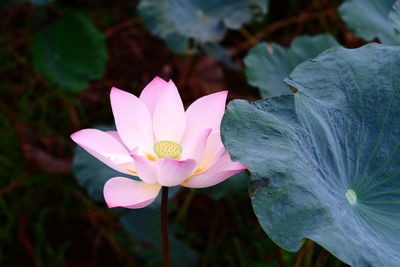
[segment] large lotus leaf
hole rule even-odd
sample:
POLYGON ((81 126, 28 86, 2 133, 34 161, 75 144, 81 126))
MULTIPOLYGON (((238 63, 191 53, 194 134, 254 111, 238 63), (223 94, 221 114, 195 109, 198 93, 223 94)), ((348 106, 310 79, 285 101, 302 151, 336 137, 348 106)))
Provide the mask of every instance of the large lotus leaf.
POLYGON ((185 52, 189 46, 189 38, 192 38, 201 43, 210 42, 216 42, 222 39, 227 29, 238 29, 245 23, 249 22, 256 13, 266 13, 269 0, 233 0, 229 1, 221 0, 210 0, 206 1, 200 0, 141 0, 138 8, 142 21, 148 30, 154 34, 164 39, 169 47, 176 52, 185 52))
POLYGON ((382 0, 378 1, 374 0, 346 0, 339 8, 339 12, 342 18, 351 29, 354 30, 356 35, 368 41, 378 38, 383 44, 400 44, 400 38, 395 33, 393 27, 389 21, 389 15, 396 0, 382 0))
POLYGON ((103 75, 107 58, 106 42, 104 37, 86 17, 78 13, 70 13, 63 16, 43 29, 35 35, 32 45, 32 54, 33 66, 35 70, 41 73, 50 81, 59 85, 63 88, 72 91, 79 91, 85 88, 88 81, 101 78, 103 75))
POLYGON ((400 244, 400 55, 400 47, 395 47, 372 44, 356 49, 332 48, 319 56, 298 66, 286 81, 289 85, 298 90, 296 94, 270 98, 253 103, 240 100, 231 102, 222 123, 223 142, 234 160, 242 161, 252 173, 252 182, 249 190, 255 212, 262 227, 277 244, 290 251, 298 251, 304 238, 313 239, 343 261, 354 266, 399 266, 400 244))
POLYGON ((400 0, 397 0, 394 5, 390 13, 389 14, 389 21, 391 24, 393 28, 396 35, 400 35, 400 0))
POLYGON ((301 36, 294 39, 290 48, 285 48, 279 45, 272 43, 271 44, 261 43, 252 48, 244 59, 246 76, 249 84, 259 88, 262 98, 290 93, 290 90, 283 81, 297 65, 309 58, 315 57, 324 51, 338 44, 335 38, 327 33, 315 36, 301 36))

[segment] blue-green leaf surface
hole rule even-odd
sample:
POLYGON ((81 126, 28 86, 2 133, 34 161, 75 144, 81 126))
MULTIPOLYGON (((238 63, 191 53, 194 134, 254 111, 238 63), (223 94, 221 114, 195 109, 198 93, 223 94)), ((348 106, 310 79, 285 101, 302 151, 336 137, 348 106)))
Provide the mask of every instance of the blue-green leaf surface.
POLYGON ((106 181, 114 177, 122 177, 131 178, 124 174, 116 171, 112 169, 100 161, 95 158, 87 152, 81 147, 77 146, 75 149, 73 164, 73 171, 75 176, 78 183, 81 187, 85 188, 89 196, 96 201, 100 202, 104 202, 103 192, 103 188, 106 181))
POLYGON ((354 31, 356 35, 367 41, 371 41, 375 38, 379 38, 380 41, 385 44, 400 44, 400 39, 395 32, 393 26, 389 20, 389 15, 396 0, 346 0, 339 8, 339 13, 350 29, 354 31))
POLYGON ((334 37, 328 34, 322 34, 315 36, 301 36, 294 39, 290 48, 285 48, 277 44, 271 43, 261 43, 252 48, 244 60, 247 79, 250 84, 258 88, 262 97, 268 97, 291 93, 291 91, 283 81, 296 66, 307 59, 314 57, 326 50, 338 44, 334 37))
POLYGON ((252 182, 249 190, 254 210, 262 227, 275 242, 287 250, 296 251, 301 247, 303 237, 317 242, 343 261, 354 266, 383 266, 394 267, 399 265, 400 244, 400 47, 372 44, 356 49, 333 48, 297 67, 286 81, 292 87, 299 91, 293 95, 269 98, 253 103, 240 100, 231 102, 222 124, 222 139, 233 159, 244 163, 252 174, 252 182))
POLYGON ((221 41, 227 29, 238 29, 245 23, 249 22, 256 13, 266 13, 268 4, 268 0, 233 0, 229 1, 221 0, 210 0, 206 1, 200 0, 141 0, 138 8, 142 21, 147 29, 154 34, 164 39, 169 47, 176 52, 185 52, 189 47, 189 38, 192 38, 200 43, 221 41))
MULTIPOLYGON (((389 21, 393 28, 396 35, 400 35, 400 0, 397 0, 394 5, 390 13, 389 14, 389 21)), ((400 40, 400 37, 399 38, 400 40)))
POLYGON ((88 81, 101 78, 104 72, 106 62, 108 57, 105 38, 86 17, 78 13, 70 13, 63 16, 54 22, 48 25, 34 36, 32 47, 32 55, 33 67, 47 78, 50 82, 58 84, 62 88, 71 91, 79 91, 84 89, 88 81))

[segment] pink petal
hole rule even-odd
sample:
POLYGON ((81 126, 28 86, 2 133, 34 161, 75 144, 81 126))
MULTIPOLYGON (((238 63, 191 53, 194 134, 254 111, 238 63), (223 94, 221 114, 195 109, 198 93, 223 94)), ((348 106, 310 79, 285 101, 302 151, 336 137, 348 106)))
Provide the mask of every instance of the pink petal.
POLYGON ((156 76, 143 90, 141 93, 139 98, 145 103, 149 110, 151 115, 153 115, 155 109, 158 103, 165 92, 165 87, 166 87, 168 83, 161 78, 156 76))
POLYGON ((214 130, 220 130, 220 126, 221 122, 225 109, 225 105, 228 91, 223 91, 205 96, 198 99, 189 106, 186 112, 186 129, 184 137, 184 140, 189 139, 204 130, 210 128, 214 130))
POLYGON ((118 207, 122 207, 134 209, 137 208, 142 208, 152 203, 157 196, 160 190, 161 186, 157 183, 150 184, 148 183, 133 180, 128 178, 120 177, 116 177, 107 181, 105 185, 103 190, 104 198, 109 208, 118 207))
POLYGON ((207 140, 211 132, 211 129, 207 129, 204 131, 199 133, 196 138, 190 138, 192 139, 188 140, 187 144, 182 144, 183 148, 183 151, 181 157, 183 159, 194 159, 197 163, 195 168, 197 168, 199 164, 203 161, 203 159, 207 146, 207 140))
POLYGON ((135 149, 131 150, 127 148, 122 140, 119 135, 117 131, 107 131, 105 132, 113 137, 119 142, 123 145, 126 150, 131 152, 132 153, 136 153, 136 152, 138 148, 137 146, 135 149))
POLYGON ((130 156, 128 152, 122 144, 116 139, 110 135, 102 131, 95 129, 83 129, 71 135, 71 139, 91 154, 110 167, 116 170, 128 174, 132 174, 117 164, 110 160, 107 156, 109 154, 126 156, 130 156))
POLYGON ((219 129, 218 131, 212 131, 208 138, 207 143, 206 149, 203 158, 203 160, 200 165, 209 167, 213 165, 225 152, 225 149, 221 140, 220 133, 219 129))
POLYGON ((222 182, 232 176, 246 169, 244 165, 238 162, 232 162, 227 152, 225 152, 223 156, 212 166, 203 172, 193 176, 186 182, 182 183, 182 186, 194 188, 203 188, 212 186, 222 182))
POLYGON ((106 131, 107 134, 109 134, 116 139, 121 143, 123 143, 123 142, 119 135, 117 131, 106 131))
POLYGON ((149 183, 153 183, 157 181, 157 169, 154 163, 146 158, 139 155, 133 154, 130 156, 134 159, 134 163, 135 169, 139 177, 145 182, 149 183))
POLYGON ((152 147, 154 142, 151 116, 145 104, 134 95, 116 88, 112 88, 110 95, 111 103, 115 121, 119 136, 127 147, 131 150, 138 146, 140 148, 151 154, 152 152, 152 147))
POLYGON ((158 181, 161 185, 166 186, 174 186, 179 184, 183 182, 193 171, 196 165, 196 161, 191 159, 180 161, 176 160, 172 158, 162 158, 156 162, 158 170, 158 181))
POLYGON ((166 140, 173 141, 179 143, 183 135, 185 128, 185 114, 183 105, 178 91, 175 85, 172 81, 169 81, 166 87, 164 88, 165 92, 159 101, 158 105, 155 109, 153 119, 153 123, 154 133, 157 141, 166 140))

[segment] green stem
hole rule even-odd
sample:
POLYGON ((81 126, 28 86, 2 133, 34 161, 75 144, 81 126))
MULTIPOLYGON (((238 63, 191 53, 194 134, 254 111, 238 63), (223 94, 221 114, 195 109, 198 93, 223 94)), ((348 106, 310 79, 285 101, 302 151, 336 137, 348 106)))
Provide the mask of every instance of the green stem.
POLYGON ((163 250, 163 267, 169 267, 169 261, 170 263, 169 254, 169 250, 168 229, 167 230, 168 223, 168 215, 167 211, 168 197, 168 187, 163 186, 162 189, 162 193, 161 214, 161 230, 162 234, 163 250))

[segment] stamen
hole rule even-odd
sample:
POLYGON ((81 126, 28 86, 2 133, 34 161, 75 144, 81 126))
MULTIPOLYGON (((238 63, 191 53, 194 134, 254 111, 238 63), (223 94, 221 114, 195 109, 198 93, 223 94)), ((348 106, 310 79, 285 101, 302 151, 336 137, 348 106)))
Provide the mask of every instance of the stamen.
POLYGON ((197 169, 196 169, 194 173, 189 177, 184 180, 181 184, 184 184, 190 181, 194 175, 196 175, 202 172, 205 168, 206 167, 202 167, 197 169))
POLYGON ((172 141, 171 141, 163 140, 165 141, 160 141, 154 144, 153 149, 156 155, 160 158, 170 157, 171 158, 178 158, 182 152, 182 149, 180 145, 172 141))
POLYGON ((145 157, 151 161, 153 161, 153 162, 157 160, 153 155, 146 153, 145 152, 145 157))

